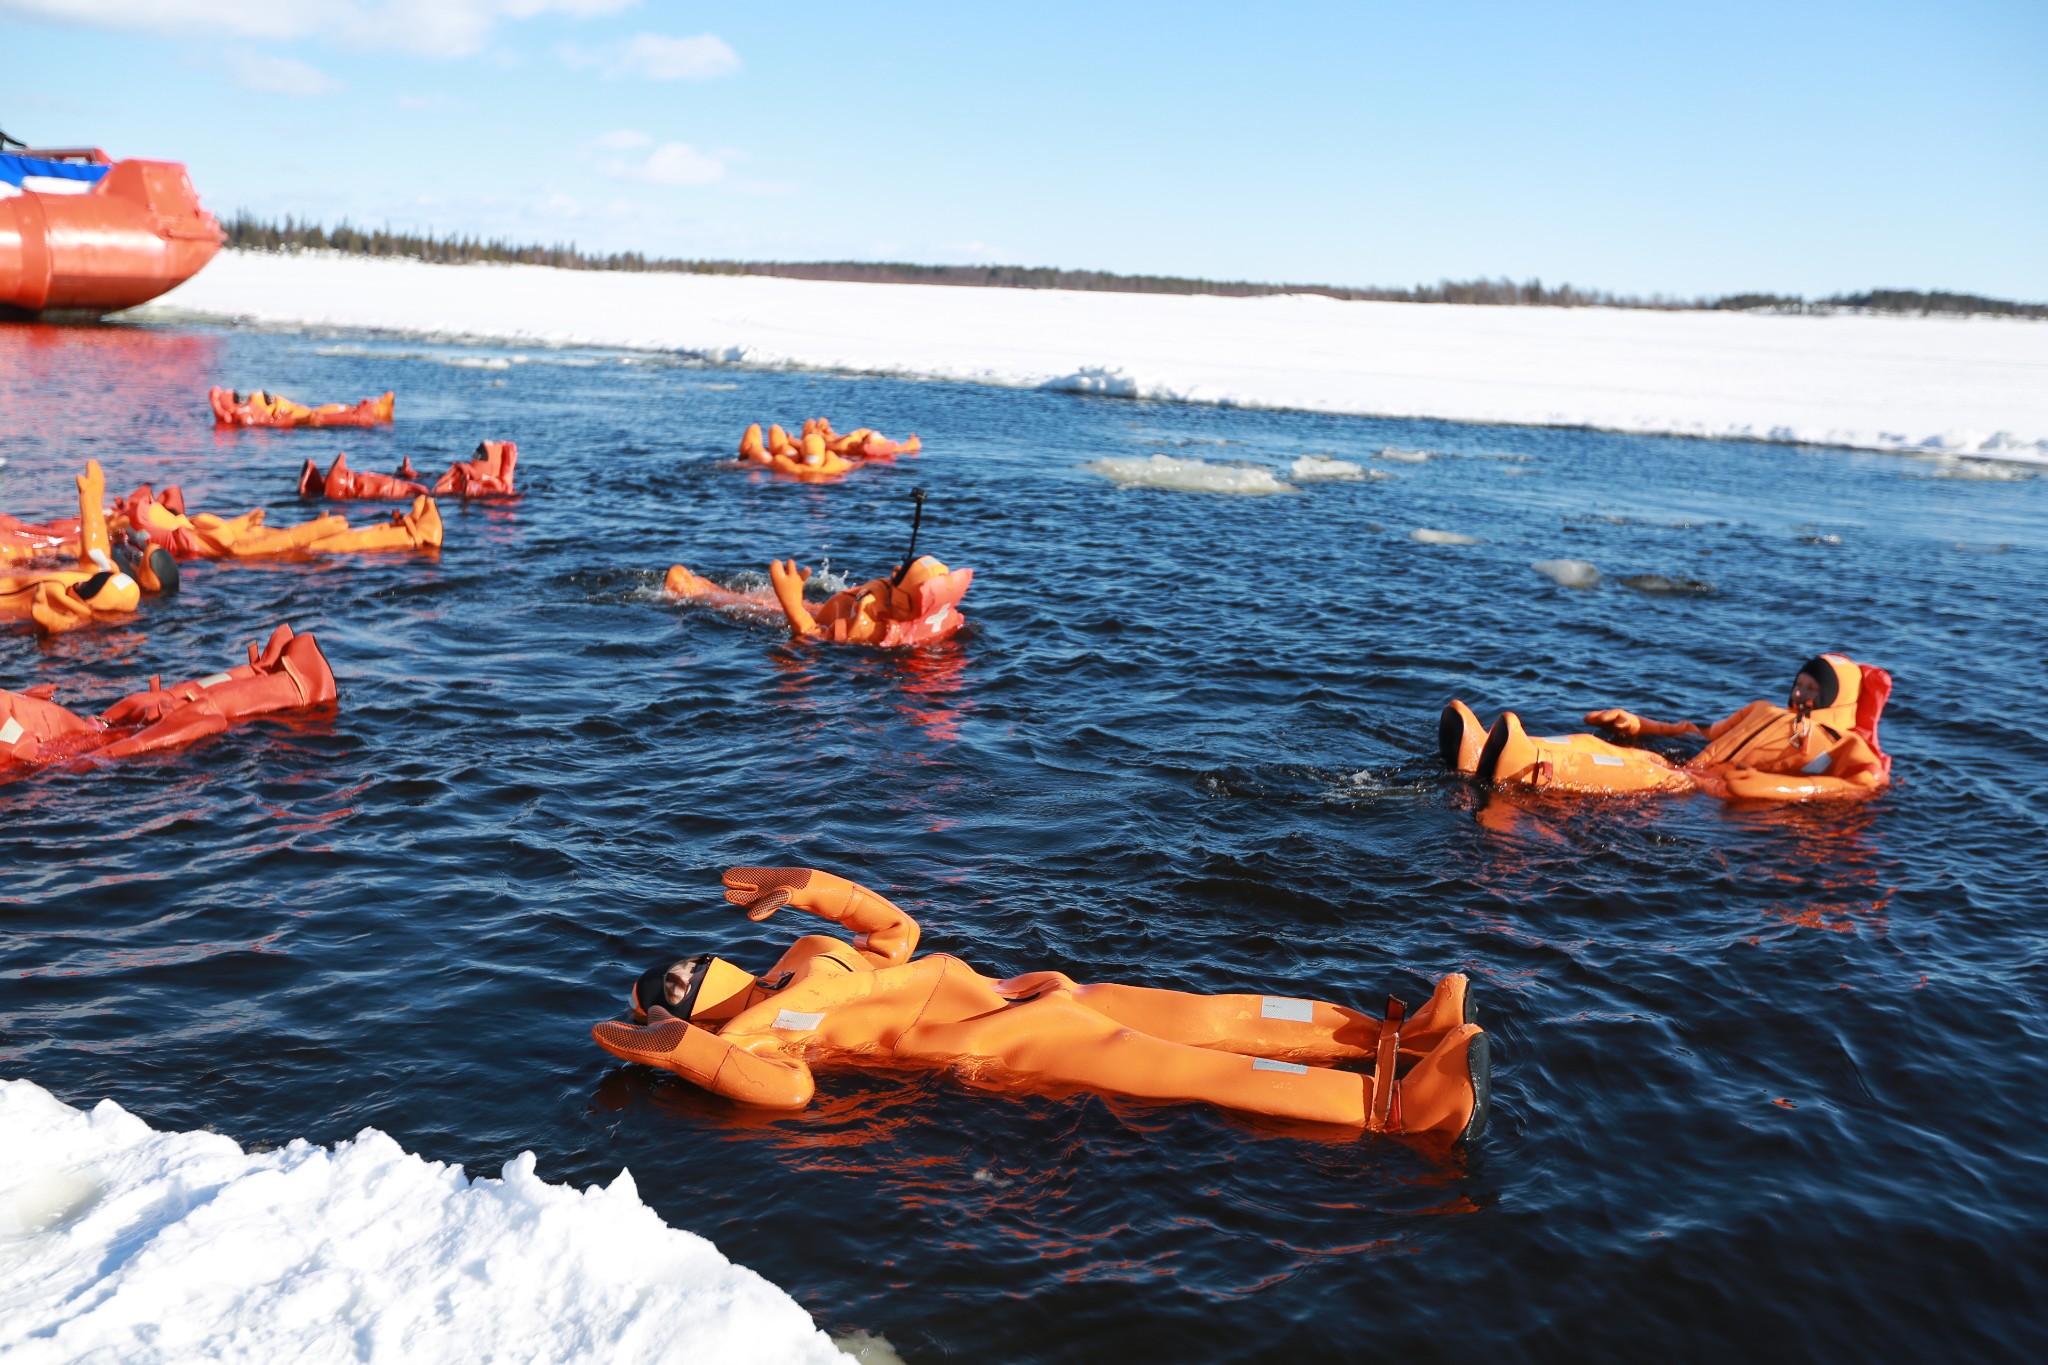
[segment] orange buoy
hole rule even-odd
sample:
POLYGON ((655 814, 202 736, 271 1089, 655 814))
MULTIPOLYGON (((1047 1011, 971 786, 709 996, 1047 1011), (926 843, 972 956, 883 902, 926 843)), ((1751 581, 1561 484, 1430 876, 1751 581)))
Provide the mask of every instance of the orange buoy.
POLYGON ((1649 720, 1619 708, 1589 712, 1584 719, 1622 738, 1697 736, 1708 743, 1682 765, 1653 752, 1585 734, 1552 737, 1530 736, 1517 714, 1507 711, 1484 733, 1471 709, 1456 699, 1447 705, 1439 722, 1439 750, 1447 765, 1496 786, 1597 794, 1704 791, 1726 800, 1796 801, 1867 798, 1890 784, 1891 761, 1878 744, 1878 723, 1893 686, 1887 671, 1832 653, 1816 657, 1801 668, 1786 706, 1758 699, 1711 726, 1649 720))
POLYGON ((758 922, 787 906, 813 914, 851 932, 852 939, 805 934, 761 977, 708 953, 643 973, 629 994, 633 1022, 598 1023, 592 1038, 614 1057, 666 1070, 742 1104, 785 1110, 805 1108, 815 1092, 814 1071, 840 1063, 971 1069, 978 1086, 1029 1093, 1067 1086, 1158 1101, 1206 1103, 1245 1112, 1444 1140, 1475 1139, 1485 1126, 1490 1092, 1490 1045, 1471 1014, 1467 978, 1448 974, 1413 1015, 1392 1000, 1384 1017, 1320 1000, 1257 994, 1202 995, 1144 986, 1080 983, 1058 970, 992 980, 946 953, 913 958, 921 929, 908 914, 879 894, 830 873, 804 868, 732 868, 724 874, 726 897, 758 922), (1338 1069, 1369 1061, 1370 1072, 1338 1069))
POLYGON ((166 688, 153 678, 149 689, 127 696, 93 717, 82 717, 51 701, 54 685, 19 692, 0 690, 0 777, 19 775, 22 770, 85 756, 115 758, 179 747, 253 717, 284 712, 315 710, 333 705, 337 696, 333 675, 313 636, 294 634, 289 625, 279 625, 263 648, 250 644, 247 664, 166 688))
POLYGON ((369 426, 394 422, 395 394, 391 391, 352 405, 328 404, 311 407, 258 390, 246 396, 223 387, 210 388, 208 398, 217 426, 283 428, 312 427, 369 426))

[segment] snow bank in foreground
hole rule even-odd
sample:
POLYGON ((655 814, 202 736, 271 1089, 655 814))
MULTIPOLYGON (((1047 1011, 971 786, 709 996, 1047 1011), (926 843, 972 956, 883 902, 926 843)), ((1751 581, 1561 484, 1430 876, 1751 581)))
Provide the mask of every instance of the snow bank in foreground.
MULTIPOLYGON (((795 281, 760 277, 582 272, 520 266, 449 266, 337 256, 225 252, 192 280, 131 317, 223 317, 277 325, 375 329, 424 337, 681 352, 718 361, 930 377, 1108 395, 1328 412, 1787 441, 2048 461, 2048 324, 2015 320, 1491 307, 1338 301, 1314 295, 1232 298, 795 281)), ((220 378, 243 389, 276 382, 253 373, 220 378)))
POLYGON ((752 1271, 731 1264, 704 1238, 668 1227, 639 1199, 630 1175, 581 1192, 537 1179, 531 1153, 507 1163, 501 1180, 468 1180, 459 1168, 418 1159, 374 1129, 330 1150, 296 1141, 281 1150, 248 1154, 222 1135, 156 1131, 108 1100, 83 1114, 28 1081, 0 1081, 0 1355, 20 1364, 82 1360, 280 1362, 669 1361, 848 1363, 796 1302, 752 1271))

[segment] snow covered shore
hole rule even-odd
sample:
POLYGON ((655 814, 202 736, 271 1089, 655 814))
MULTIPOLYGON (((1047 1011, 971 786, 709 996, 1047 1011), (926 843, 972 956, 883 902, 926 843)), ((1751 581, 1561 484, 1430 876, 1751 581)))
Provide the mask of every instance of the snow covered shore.
POLYGON ((86 1115, 25 1080, 0 1082, 0 1358, 25 1365, 78 1360, 276 1362, 659 1361, 848 1363, 794 1300, 752 1271, 731 1264, 704 1238, 668 1227, 639 1199, 630 1175, 582 1192, 538 1180, 530 1153, 507 1163, 501 1180, 468 1180, 459 1168, 421 1160, 375 1129, 330 1150, 297 1141, 273 1152, 245 1153, 231 1139, 204 1132, 158 1132, 108 1100, 86 1115))
POLYGON ((519 266, 445 266, 334 255, 225 252, 190 282, 128 317, 207 317, 273 325, 374 330, 425 337, 679 352, 726 362, 916 376, 1160 399, 1317 411, 1810 443, 2048 462, 2048 324, 2018 320, 1492 307, 1353 302, 1303 295, 1244 299, 798 281, 771 278, 582 272, 519 266))

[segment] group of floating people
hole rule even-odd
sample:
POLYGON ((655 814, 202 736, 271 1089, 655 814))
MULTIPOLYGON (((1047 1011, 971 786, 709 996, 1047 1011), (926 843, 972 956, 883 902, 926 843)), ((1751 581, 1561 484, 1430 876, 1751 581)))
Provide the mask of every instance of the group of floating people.
POLYGON ((807 418, 794 438, 778 424, 771 424, 765 433, 758 422, 747 427, 738 448, 741 464, 764 467, 777 474, 806 481, 833 481, 861 464, 889 463, 899 456, 916 455, 923 446, 915 433, 900 443, 864 426, 842 435, 836 432, 827 418, 807 418))
MULTIPOLYGON (((1076 1088, 1438 1141, 1476 1139, 1490 1111, 1490 1047, 1462 973, 1444 976, 1418 1010, 1392 997, 1380 1014, 1320 1000, 1256 994, 1199 994, 1141 985, 1079 982, 1055 969, 995 980, 945 953, 917 957, 918 923, 883 895, 817 868, 733 868, 724 873, 725 897, 757 922, 790 907, 838 925, 850 938, 806 933, 761 974, 706 952, 646 970, 628 991, 629 1018, 594 1025, 593 1041, 617 1058, 667 1071, 745 1106, 798 1111, 813 1099, 816 1070, 840 1064, 954 1067, 991 1089, 1076 1088)), ((1622 709, 1593 710, 1584 719, 1610 735, 1531 736, 1512 710, 1487 727, 1463 700, 1451 700, 1438 722, 1438 750, 1448 768, 1497 790, 1592 795, 1704 792, 1728 800, 1812 801, 1868 798, 1891 781, 1877 726, 1892 685, 1886 671, 1830 652, 1801 667, 1785 706, 1759 699, 1714 724, 1654 721, 1622 709), (1705 744, 1682 762, 1629 741, 1702 739, 1705 744)), ((261 508, 234 518, 188 514, 178 490, 141 488, 109 509, 97 462, 80 475, 78 522, 31 525, 0 516, 0 561, 71 553, 78 565, 0 576, 0 614, 27 615, 49 631, 134 608, 141 592, 175 590, 177 560, 439 547, 442 529, 433 497, 512 495, 517 446, 488 441, 429 486, 406 461, 392 476, 350 470, 342 456, 323 474, 308 460, 300 477, 303 498, 411 501, 387 523, 354 530, 333 514, 294 527, 268 528, 261 508)), ((33 766, 90 755, 115 757, 178 746, 249 717, 332 706, 335 680, 314 639, 282 626, 240 666, 165 689, 158 682, 89 717, 57 705, 50 687, 0 693, 0 763, 33 766)), ((664 582, 681 599, 780 614, 793 637, 892 649, 931 644, 958 633, 973 572, 916 552, 926 494, 916 489, 910 545, 894 571, 812 603, 804 594, 813 573, 790 558, 770 563, 767 590, 729 588, 675 564, 664 582)), ((794 439, 779 426, 747 428, 740 460, 800 477, 824 477, 921 448, 813 418, 794 439)), ((307 414, 300 426, 389 419, 392 398, 310 409, 259 393, 246 399, 214 390, 215 414, 307 414)))
MULTIPOLYGON (((343 455, 323 478, 309 460, 301 476, 301 496, 406 501, 384 522, 353 528, 344 516, 328 512, 293 526, 271 526, 262 507, 230 517, 188 510, 181 488, 140 486, 122 500, 108 501, 103 467, 91 459, 77 479, 78 517, 33 523, 0 513, 0 619, 19 619, 48 635, 132 615, 145 595, 169 595, 179 590, 181 561, 313 557, 366 552, 439 550, 445 530, 435 497, 496 498, 515 496, 516 444, 485 440, 468 461, 457 461, 430 486, 412 475, 409 457, 398 479, 349 472, 343 455)), ((0 693, 0 780, 34 768, 81 758, 116 758, 183 745, 249 717, 330 707, 337 697, 333 676, 315 640, 280 624, 263 647, 251 644, 248 663, 166 689, 153 677, 150 687, 88 717, 53 702, 54 685, 0 693)), ((246 399, 217 388, 208 395, 218 423, 240 425, 364 425, 392 420, 393 396, 311 408, 259 392, 246 399)))

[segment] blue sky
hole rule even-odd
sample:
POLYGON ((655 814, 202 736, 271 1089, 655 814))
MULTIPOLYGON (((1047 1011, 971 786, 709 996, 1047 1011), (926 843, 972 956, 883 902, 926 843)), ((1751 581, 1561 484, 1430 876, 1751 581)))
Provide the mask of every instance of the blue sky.
POLYGON ((1890 284, 2048 300, 2048 5, 2007 3, 1425 4, 1040 3, 1006 8, 931 3, 684 3, 679 0, 0 0, 0 127, 19 137, 186 161, 209 207, 695 256, 996 261, 1219 277, 1382 285, 1501 275, 1644 293, 1825 292, 1890 284))

